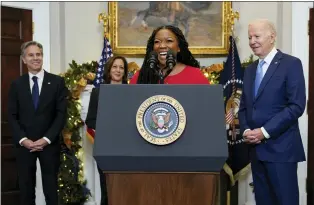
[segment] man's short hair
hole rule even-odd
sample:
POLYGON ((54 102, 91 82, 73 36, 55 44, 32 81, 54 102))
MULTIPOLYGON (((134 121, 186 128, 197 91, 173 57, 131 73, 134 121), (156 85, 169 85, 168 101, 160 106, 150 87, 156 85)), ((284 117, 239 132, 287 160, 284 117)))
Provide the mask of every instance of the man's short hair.
POLYGON ((43 56, 43 48, 42 44, 36 41, 27 41, 29 42, 24 42, 21 46, 21 56, 24 56, 25 54, 25 50, 30 46, 34 45, 38 47, 38 49, 39 47, 43 56))

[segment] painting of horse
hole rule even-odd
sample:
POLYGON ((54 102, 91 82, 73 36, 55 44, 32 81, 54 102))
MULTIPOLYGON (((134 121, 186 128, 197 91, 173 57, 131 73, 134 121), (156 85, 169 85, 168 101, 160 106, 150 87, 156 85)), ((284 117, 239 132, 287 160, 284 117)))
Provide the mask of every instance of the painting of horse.
POLYGON ((150 2, 109 2, 109 13, 111 20, 109 31, 113 41, 113 48, 115 53, 126 54, 141 54, 145 53, 145 48, 149 37, 155 28, 162 25, 174 25, 181 29, 185 36, 193 53, 198 54, 218 54, 227 53, 228 31, 225 17, 231 9, 231 2, 200 2, 188 1, 168 2, 162 1, 156 2, 152 1, 150 2))

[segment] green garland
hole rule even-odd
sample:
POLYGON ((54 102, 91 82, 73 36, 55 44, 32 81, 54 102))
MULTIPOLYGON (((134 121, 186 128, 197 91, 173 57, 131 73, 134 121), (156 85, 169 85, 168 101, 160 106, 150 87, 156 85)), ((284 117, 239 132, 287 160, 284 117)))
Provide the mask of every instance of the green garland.
MULTIPOLYGON (((83 169, 81 159, 82 149, 81 144, 82 138, 80 130, 85 124, 81 118, 81 110, 80 93, 84 90, 85 86, 93 81, 98 65, 97 61, 92 61, 87 63, 77 64, 74 60, 69 64, 70 68, 64 73, 60 74, 60 76, 64 77, 66 86, 69 91, 68 99, 67 118, 66 124, 63 131, 63 147, 61 157, 61 163, 59 173, 59 178, 58 183, 59 187, 58 191, 59 195, 59 200, 61 205, 81 205, 88 200, 91 194, 86 185, 86 180, 84 180, 83 169)), ((219 84, 219 75, 223 68, 221 64, 216 64, 209 67, 203 67, 202 71, 209 81, 213 84, 219 84)), ((253 58, 253 54, 248 59, 242 62, 242 67, 245 68, 254 61, 253 58)), ((137 70, 135 69, 130 69, 128 75, 130 79, 137 70)))
POLYGON ((58 178, 58 184, 59 204, 64 205, 80 205, 87 201, 91 195, 90 190, 87 189, 86 184, 86 180, 84 180, 83 169, 81 158, 82 151, 81 150, 81 144, 82 138, 80 130, 85 124, 81 118, 81 110, 80 95, 87 83, 87 82, 92 80, 98 66, 98 62, 94 61, 80 65, 73 61, 69 64, 70 68, 60 76, 64 77, 66 86, 69 91, 67 98, 68 102, 67 113, 67 119, 66 124, 62 133, 63 135, 63 139, 61 157, 61 163, 58 178))

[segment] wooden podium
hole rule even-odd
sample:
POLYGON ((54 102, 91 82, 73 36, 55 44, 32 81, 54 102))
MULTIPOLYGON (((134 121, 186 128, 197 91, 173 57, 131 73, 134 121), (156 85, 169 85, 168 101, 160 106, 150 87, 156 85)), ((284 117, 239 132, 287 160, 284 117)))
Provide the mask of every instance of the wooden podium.
POLYGON ((149 173, 135 174, 129 174, 118 173, 116 174, 107 174, 107 185, 109 205, 216 205, 220 204, 219 193, 219 175, 215 174, 201 173, 197 174, 191 173, 159 173, 153 174, 149 173))
POLYGON ((109 205, 227 205, 225 186, 220 173, 228 155, 226 136, 222 88, 218 85, 100 85, 99 104, 97 117, 95 142, 94 147, 94 156, 100 168, 104 171, 106 178, 109 205), (136 126, 136 114, 141 104, 150 97, 157 95, 171 96, 181 104, 185 111, 187 122, 183 133, 179 139, 169 145, 157 145, 147 142, 139 133, 136 126))

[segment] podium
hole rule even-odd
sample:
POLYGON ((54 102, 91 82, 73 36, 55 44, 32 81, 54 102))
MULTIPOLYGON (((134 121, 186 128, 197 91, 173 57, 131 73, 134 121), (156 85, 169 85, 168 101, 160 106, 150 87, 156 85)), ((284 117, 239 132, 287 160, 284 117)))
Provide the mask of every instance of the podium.
MULTIPOLYGON (((94 158, 106 176, 109 205, 205 205, 220 204, 226 205, 226 192, 222 191, 224 186, 221 175, 221 170, 228 156, 228 150, 227 146, 223 94, 221 85, 149 85, 145 84, 131 85, 117 85, 105 84, 100 86, 99 102, 96 126, 96 133, 94 147, 94 158), (168 145, 158 145, 151 143, 142 136, 137 127, 139 108, 150 98, 156 96, 168 96, 176 100, 183 107, 186 119, 184 130, 178 139, 168 145)), ((152 101, 150 105, 156 105, 157 101, 152 101)))

